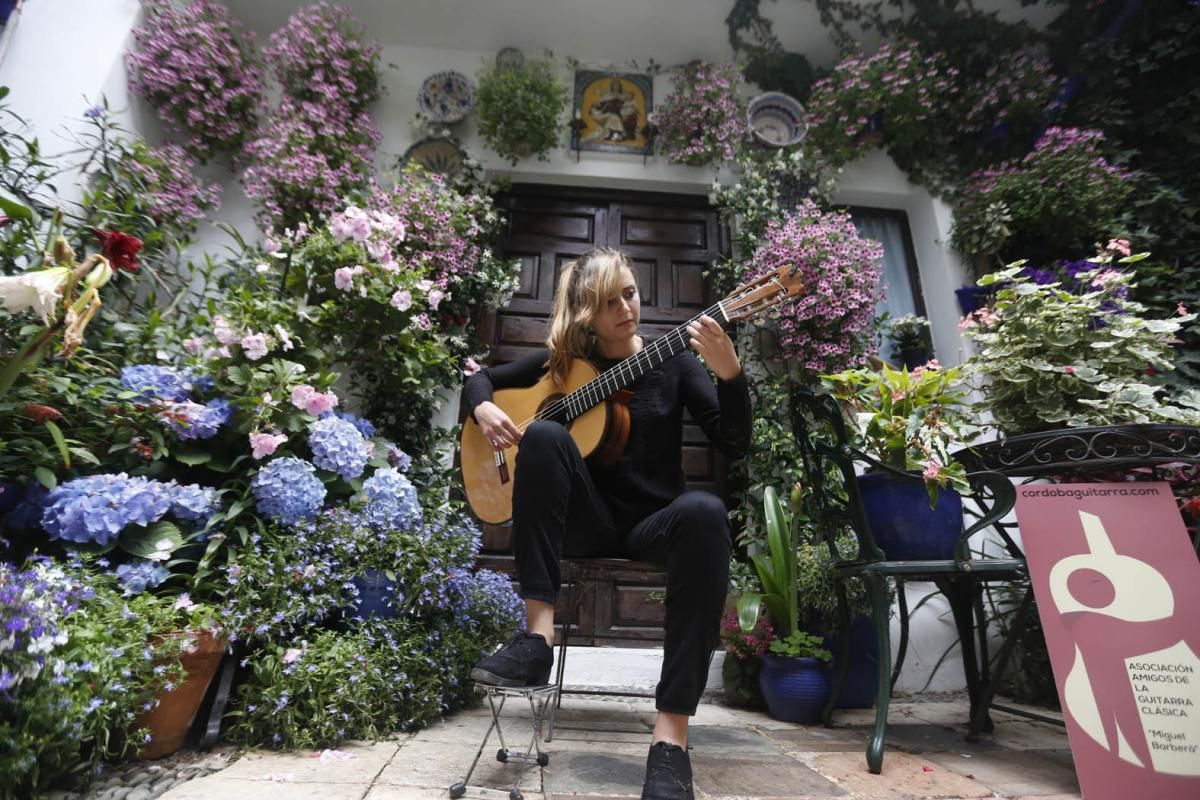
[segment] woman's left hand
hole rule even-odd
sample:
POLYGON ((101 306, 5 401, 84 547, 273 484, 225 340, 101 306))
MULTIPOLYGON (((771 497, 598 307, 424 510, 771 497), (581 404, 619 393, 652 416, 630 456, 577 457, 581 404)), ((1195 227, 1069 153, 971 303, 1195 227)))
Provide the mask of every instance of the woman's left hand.
POLYGON ((709 368, 719 379, 728 381, 737 377, 742 369, 732 341, 716 321, 706 315, 701 315, 698 319, 688 324, 688 331, 692 347, 703 359, 709 368))

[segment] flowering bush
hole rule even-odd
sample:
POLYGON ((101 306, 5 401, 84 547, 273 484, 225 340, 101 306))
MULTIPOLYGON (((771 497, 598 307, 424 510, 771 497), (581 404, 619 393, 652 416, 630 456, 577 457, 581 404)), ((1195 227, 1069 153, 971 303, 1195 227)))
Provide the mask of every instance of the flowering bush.
POLYGON ((1007 162, 975 173, 957 208, 951 238, 952 246, 979 266, 999 257, 1004 264, 1014 252, 1045 260, 1049 255, 1067 253, 1073 257, 1085 254, 1095 241, 1103 240, 1119 230, 1130 188, 1130 173, 1108 162, 1102 154, 1103 135, 1100 131, 1050 127, 1029 154, 1017 162, 1007 162))
POLYGON ((978 141, 980 136, 998 130, 1022 130, 1043 123, 1048 104, 1060 91, 1063 81, 1055 76, 1048 60, 1027 50, 1022 50, 989 65, 982 79, 969 87, 969 104, 958 120, 960 135, 969 136, 978 141))
POLYGON ((567 107, 569 92, 558 76, 548 51, 543 59, 528 59, 519 67, 486 67, 479 74, 476 113, 480 134, 489 148, 515 165, 520 158, 534 156, 545 162, 549 150, 558 144, 562 131, 560 120, 567 107))
POLYGON ((714 65, 703 60, 688 65, 672 77, 672 93, 651 113, 650 122, 658 128, 658 140, 669 161, 696 166, 734 160, 739 148, 751 142, 752 138, 746 118, 746 104, 736 93, 743 80, 740 71, 735 64, 714 65))
POLYGON ((142 0, 148 14, 144 23, 132 31, 137 46, 126 54, 131 91, 149 101, 168 128, 186 137, 186 148, 203 161, 219 153, 237 153, 257 124, 256 113, 262 102, 263 80, 252 50, 253 34, 241 30, 223 4, 215 0, 192 0, 182 5, 163 0, 142 0))
POLYGON ((85 784, 102 760, 138 750, 150 734, 135 729, 137 715, 152 707, 156 693, 171 689, 181 676, 175 647, 148 637, 173 615, 172 603, 145 595, 127 600, 116 590, 111 577, 43 561, 30 562, 22 569, 0 560, 0 617, 5 635, 0 641, 0 742, 0 771, 5 777, 5 791, 17 796, 33 796, 73 778, 85 784))
POLYGON ((219 208, 221 186, 204 184, 193 172, 194 161, 181 146, 171 143, 155 148, 139 138, 127 135, 110 117, 106 102, 88 110, 85 115, 93 129, 83 139, 89 151, 82 170, 88 176, 89 188, 82 201, 87 224, 94 228, 117 229, 140 240, 148 250, 164 250, 181 246, 195 233, 198 221, 219 208))
POLYGON ((751 658, 760 658, 768 649, 775 636, 773 628, 768 618, 764 615, 759 617, 751 631, 743 631, 739 623, 736 609, 731 609, 726 612, 721 621, 721 638, 726 652, 740 660, 751 658))
POLYGON ((1127 298, 1132 275, 1114 267, 1133 264, 1145 257, 1144 253, 1115 259, 1110 250, 1093 259, 1094 270, 1074 274, 1083 290, 1056 283, 1040 284, 1024 274, 1020 263, 982 278, 980 284, 998 286, 994 307, 977 312, 962 323, 966 334, 978 341, 979 351, 967 364, 981 380, 982 408, 990 412, 997 428, 1009 435, 1063 426, 1071 427, 1157 421, 1200 423, 1200 395, 1193 390, 1172 403, 1162 400, 1161 389, 1145 383, 1147 372, 1172 369, 1173 343, 1182 325, 1197 318, 1181 306, 1173 319, 1146 319, 1143 306, 1127 298))
POLYGON ((347 195, 366 186, 381 135, 368 113, 285 98, 246 146, 245 155, 247 166, 242 179, 247 195, 259 205, 258 221, 267 230, 293 229, 307 220, 324 217, 333 212, 347 195))
POLYGON ((174 482, 165 483, 139 476, 133 477, 121 473, 96 475, 73 480, 51 490, 41 524, 53 539, 62 539, 80 544, 93 543, 103 546, 114 540, 134 555, 166 554, 181 544, 177 530, 164 526, 150 527, 169 514, 182 521, 199 521, 216 510, 217 500, 215 491, 194 485, 180 485, 174 482), (125 537, 120 536, 130 526, 145 528, 125 537))
POLYGON ((906 368, 896 371, 884 364, 878 372, 861 368, 822 376, 822 380, 843 405, 867 452, 882 463, 899 470, 920 470, 929 490, 931 504, 936 502, 938 488, 949 485, 959 492, 969 492, 964 466, 950 456, 949 446, 967 441, 966 386, 962 369, 958 367, 944 368, 933 361, 910 372, 906 368))
POLYGON ((474 574, 469 569, 481 542, 476 526, 442 509, 425 521, 413 518, 407 527, 379 527, 370 512, 326 511, 313 521, 281 533, 269 531, 229 567, 234 590, 225 615, 242 636, 288 642, 286 646, 260 648, 251 659, 252 677, 241 689, 232 736, 239 741, 285 747, 327 747, 344 739, 377 737, 419 726, 466 700, 468 688, 460 680, 485 650, 521 624, 524 608, 505 577, 484 570, 474 574), (346 630, 304 633, 308 625, 348 607, 358 591, 354 578, 371 569, 387 570, 395 618, 350 622, 346 630))
POLYGON ((365 31, 344 7, 319 2, 302 8, 290 17, 284 27, 272 34, 270 44, 263 52, 264 59, 274 72, 285 94, 301 104, 310 103, 325 109, 344 108, 348 119, 361 112, 367 104, 378 98, 382 90, 378 66, 380 47, 364 41, 365 31))
POLYGON ((821 211, 811 200, 805 200, 781 220, 771 222, 746 271, 747 280, 784 266, 798 268, 808 292, 800 299, 779 309, 777 322, 779 357, 804 374, 812 375, 845 368, 861 362, 865 353, 872 346, 874 310, 881 294, 879 261, 883 248, 877 243, 860 237, 847 213, 821 211))
POLYGON ((893 45, 884 43, 872 56, 852 55, 842 60, 830 74, 815 83, 809 101, 810 123, 809 140, 836 168, 851 161, 875 143, 864 135, 872 125, 882 133, 882 141, 889 151, 905 156, 928 139, 931 127, 940 122, 939 113, 953 97, 957 71, 937 55, 928 56, 905 44, 893 45))

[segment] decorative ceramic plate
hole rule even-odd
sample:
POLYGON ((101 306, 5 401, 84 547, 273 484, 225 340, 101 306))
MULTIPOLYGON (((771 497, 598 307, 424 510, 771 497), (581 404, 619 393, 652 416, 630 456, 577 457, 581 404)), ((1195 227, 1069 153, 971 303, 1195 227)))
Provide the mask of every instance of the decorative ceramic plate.
POLYGON ((520 69, 524 64, 524 56, 522 51, 515 47, 505 47, 500 50, 496 57, 496 64, 499 69, 504 69, 509 70, 520 69))
POLYGON ((475 87, 468 78, 459 72, 447 71, 434 74, 425 79, 417 97, 419 108, 431 121, 442 123, 451 123, 460 121, 472 110, 475 100, 475 87))
POLYGON ((452 140, 440 137, 428 137, 413 144, 402 156, 403 166, 415 161, 428 171, 448 178, 453 176, 461 169, 465 155, 462 149, 452 140))
POLYGON ((756 137, 767 144, 778 147, 784 147, 796 144, 803 140, 808 130, 808 125, 802 105, 795 99, 783 93, 772 92, 759 95, 751 100, 747 112, 747 121, 756 137))

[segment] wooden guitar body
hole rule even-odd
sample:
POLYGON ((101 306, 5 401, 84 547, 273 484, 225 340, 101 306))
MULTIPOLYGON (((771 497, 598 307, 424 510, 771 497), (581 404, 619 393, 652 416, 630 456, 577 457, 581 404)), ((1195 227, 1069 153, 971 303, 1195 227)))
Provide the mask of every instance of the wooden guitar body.
MULTIPOLYGON (((465 489, 471 509, 483 523, 501 524, 511 519, 513 479, 515 474, 516 447, 507 448, 500 459, 473 419, 468 417, 464 424, 461 440, 460 458, 465 489)), ((592 457, 602 463, 611 463, 619 457, 628 439, 629 421, 627 403, 631 393, 622 391, 565 423, 583 458, 592 457)), ((540 410, 596 378, 599 373, 589 361, 573 360, 563 386, 556 386, 548 374, 531 387, 496 390, 491 400, 520 427, 537 416, 540 410)))

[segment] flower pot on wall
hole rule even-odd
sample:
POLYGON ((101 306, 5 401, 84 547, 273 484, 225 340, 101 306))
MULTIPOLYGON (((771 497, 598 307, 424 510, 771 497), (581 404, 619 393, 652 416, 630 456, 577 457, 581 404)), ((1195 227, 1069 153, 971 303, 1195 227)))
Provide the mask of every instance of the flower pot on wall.
POLYGON ((997 289, 991 286, 968 285, 954 290, 963 315, 968 315, 978 309, 988 305, 989 298, 997 289))
POLYGON ((818 721, 831 691, 826 663, 813 658, 782 656, 767 652, 762 659, 762 667, 759 677, 760 685, 770 716, 778 720, 801 723, 812 723, 818 721))
POLYGON ((180 658, 186 676, 175 689, 160 696, 155 707, 140 715, 134 724, 134 728, 146 728, 150 734, 149 742, 137 753, 137 758, 142 760, 158 758, 174 753, 181 748, 224 652, 226 640, 213 635, 211 631, 204 630, 193 632, 173 632, 159 635, 164 638, 192 638, 191 643, 185 643, 180 658))
POLYGON ((886 554, 889 560, 931 560, 952 558, 954 545, 963 526, 961 497, 951 489, 939 489, 936 506, 932 510, 924 482, 918 478, 906 479, 883 471, 867 473, 858 477, 864 512, 877 544, 886 554))

